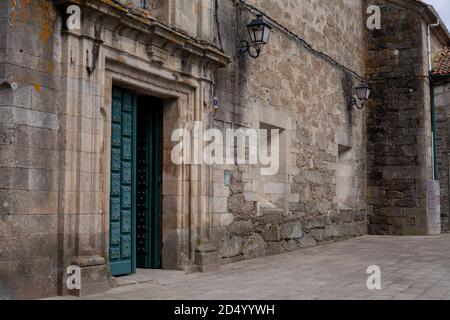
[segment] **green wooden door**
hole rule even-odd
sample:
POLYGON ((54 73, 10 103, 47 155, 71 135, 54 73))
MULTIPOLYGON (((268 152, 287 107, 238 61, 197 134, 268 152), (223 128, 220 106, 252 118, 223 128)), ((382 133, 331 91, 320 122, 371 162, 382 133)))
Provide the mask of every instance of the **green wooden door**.
POLYGON ((113 87, 112 112, 111 151, 111 173, 110 196, 110 270, 112 275, 123 275, 135 272, 136 267, 135 248, 136 237, 135 232, 135 190, 134 183, 135 179, 136 157, 135 137, 136 131, 136 99, 135 95, 128 91, 113 87))
POLYGON ((161 161, 162 117, 162 105, 161 100, 154 98, 144 97, 139 99, 138 118, 137 145, 137 197, 136 201, 137 211, 137 267, 142 268, 160 268, 160 209, 161 161))

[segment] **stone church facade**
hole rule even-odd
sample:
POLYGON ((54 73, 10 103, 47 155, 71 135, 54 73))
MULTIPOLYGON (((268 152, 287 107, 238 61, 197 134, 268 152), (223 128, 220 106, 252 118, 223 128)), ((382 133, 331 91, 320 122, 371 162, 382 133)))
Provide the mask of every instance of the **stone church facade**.
POLYGON ((10 0, 0 2, 0 215, 0 298, 11 299, 89 293, 108 289, 112 277, 136 272, 139 268, 160 268, 190 272, 214 270, 221 265, 369 234, 428 235, 440 233, 439 186, 435 166, 433 111, 427 59, 450 44, 449 34, 442 22, 434 27, 439 15, 419 0, 256 1, 172 0, 145 1, 105 0, 10 0), (177 143, 172 137, 178 128, 193 130, 193 123, 201 123, 203 128, 278 130, 280 162, 276 175, 262 176, 260 165, 174 163, 172 153, 177 143), (238 53, 240 40, 249 40, 246 25, 260 13, 272 28, 269 41, 257 59, 238 53), (362 110, 349 105, 355 86, 366 79, 372 94, 362 110), (82 290, 68 290, 66 283, 68 266, 81 267, 82 290), (382 30, 367 30, 368 5, 381 7, 382 30), (68 6, 79 6, 81 23, 78 29, 67 28, 68 6))

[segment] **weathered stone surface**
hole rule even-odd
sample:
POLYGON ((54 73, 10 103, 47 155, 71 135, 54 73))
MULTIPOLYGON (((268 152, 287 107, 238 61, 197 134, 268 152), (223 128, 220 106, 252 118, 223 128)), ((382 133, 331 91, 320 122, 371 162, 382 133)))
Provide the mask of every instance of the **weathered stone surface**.
POLYGON ((441 226, 442 232, 446 232, 450 231, 450 226, 449 187, 450 182, 449 179, 449 169, 450 165, 449 152, 450 141, 449 140, 450 134, 449 130, 450 126, 450 116, 449 112, 450 104, 450 88, 447 82, 436 82, 434 90, 435 95, 436 117, 436 153, 439 180, 440 186, 441 226))
POLYGON ((282 208, 279 207, 272 203, 263 202, 259 202, 261 203, 258 203, 258 220, 263 224, 279 223, 279 222, 283 220, 283 216, 284 212, 282 208))
POLYGON ((267 225, 263 230, 261 234, 265 241, 279 241, 282 239, 280 235, 279 227, 276 225, 267 225))
MULTIPOLYGON (((197 92, 187 88, 200 87, 197 78, 209 79, 211 68, 180 54, 174 55, 159 68, 159 77, 146 70, 152 64, 145 45, 128 34, 113 36, 111 24, 121 25, 120 19, 108 22, 110 30, 91 20, 90 8, 83 3, 82 32, 78 35, 60 30, 65 23, 61 13, 65 11, 67 3, 37 0, 31 4, 27 1, 2 1, 0 5, 0 141, 0 199, 0 281, 0 297, 17 298, 31 298, 70 293, 65 286, 64 271, 76 254, 81 259, 95 255, 101 257, 102 264, 83 267, 83 289, 90 292, 107 289, 109 247, 105 244, 109 231, 105 223, 109 217, 105 204, 109 201, 110 179, 110 133, 112 76, 106 72, 105 47, 120 48, 113 56, 126 69, 123 74, 134 75, 136 66, 144 72, 148 86, 162 87, 148 84, 168 75, 171 88, 160 89, 165 92, 179 92, 181 102, 177 100, 177 108, 165 108, 167 119, 175 115, 172 123, 188 110, 193 111, 191 103, 197 92), (99 47, 104 41, 109 42, 109 46, 99 47)), ((180 250, 192 251, 201 229, 210 221, 219 224, 218 214, 227 214, 227 188, 222 184, 215 187, 203 176, 201 181, 192 179, 192 193, 187 194, 180 184, 168 189, 174 194, 163 202, 166 209, 174 214, 163 221, 172 223, 164 232, 163 267, 177 268, 194 263, 189 255, 180 250), (184 203, 175 197, 206 196, 206 190, 197 186, 208 185, 213 194, 209 202, 212 208, 205 208, 206 199, 189 199, 184 203), (186 222, 187 203, 198 213, 199 221, 186 222), (213 206, 218 215, 207 218, 203 211, 210 213, 213 206), (192 227, 189 233, 179 225, 192 227), (184 217, 175 216, 181 211, 184 217)), ((171 24, 193 34, 189 41, 189 54, 208 59, 215 67, 226 64, 227 58, 212 45, 211 12, 209 4, 185 6, 182 19, 171 20, 171 24), (202 42, 192 39, 197 36, 202 42)), ((199 109, 209 104, 210 83, 202 85, 205 95, 198 102, 199 109)), ((123 10, 107 1, 91 4, 103 6, 106 14, 123 10)), ((142 16, 137 18, 137 11, 130 10, 130 23, 142 23, 142 16)), ((173 28, 172 33, 178 39, 188 39, 173 28)), ((209 262, 216 253, 208 254, 199 262, 209 262)), ((231 214, 222 222, 229 225, 235 217, 231 214)), ((167 12, 180 9, 178 4, 166 8, 167 12)), ((176 172, 168 172, 171 178, 179 177, 176 172)), ((156 37, 146 35, 153 45, 156 37)), ((165 119, 165 129, 172 130, 165 119)), ((166 144, 163 152, 170 149, 166 144)))
POLYGON ((267 242, 267 254, 270 255, 274 255, 282 253, 286 251, 284 247, 278 242, 267 242))
POLYGON ((267 246, 263 238, 258 234, 253 234, 245 243, 243 249, 244 258, 249 259, 265 256, 267 255, 267 246))
POLYGON ((230 233, 233 234, 241 235, 250 234, 254 231, 254 226, 252 222, 250 221, 235 221, 230 227, 230 233))
POLYGON ((235 218, 233 214, 231 213, 220 214, 220 225, 224 227, 228 226, 232 224, 235 218))
POLYGON ((244 241, 245 241, 243 237, 239 236, 227 236, 223 239, 222 246, 222 257, 227 258, 233 257, 242 254, 243 247, 244 241))
POLYGON ((291 239, 289 240, 295 239, 299 239, 303 236, 302 227, 300 222, 292 222, 294 223, 289 223, 281 225, 280 228, 280 234, 281 238, 286 239, 291 239))
MULTIPOLYGON (((334 67, 289 39, 280 31, 271 34, 270 44, 266 46, 256 64, 244 54, 227 69, 217 75, 217 97, 221 104, 215 115, 215 126, 226 129, 230 121, 240 128, 280 127, 284 131, 282 155, 286 150, 287 158, 281 160, 288 165, 273 177, 263 178, 254 166, 243 166, 227 167, 232 173, 228 211, 234 214, 236 221, 246 221, 246 236, 253 236, 264 241, 268 252, 278 252, 316 244, 327 239, 340 239, 355 236, 354 228, 359 230, 360 221, 367 221, 364 131, 364 114, 347 108, 347 100, 356 84, 351 76, 344 75, 334 67), (339 195, 343 192, 349 210, 341 213, 339 195), (343 155, 339 152, 343 144, 348 152, 343 155), (342 224, 354 225, 353 229, 338 226, 342 224), (324 89, 319 95, 316 88, 320 86, 324 89), (329 79, 325 85, 319 85, 325 78, 329 79), (253 231, 249 226, 253 223, 253 231)), ((362 48, 353 48, 355 42, 364 41, 364 30, 349 27, 364 20, 361 14, 363 3, 359 1, 354 7, 343 1, 338 0, 332 4, 340 7, 340 15, 346 17, 345 23, 337 22, 335 16, 322 6, 314 7, 307 3, 299 2, 291 6, 289 15, 284 14, 287 6, 273 1, 261 3, 251 0, 250 4, 262 9, 282 23, 290 25, 311 42, 315 48, 324 48, 343 64, 362 74, 364 67, 363 61, 353 57, 362 55, 362 48), (345 34, 344 39, 339 39, 332 47, 328 44, 333 33, 320 36, 323 31, 318 24, 308 24, 309 17, 313 16, 320 12, 329 20, 329 27, 337 34, 345 34), (347 47, 352 47, 354 51, 351 55, 347 47)), ((228 14, 236 9, 231 3, 222 2, 220 6, 219 22, 223 25, 236 26, 235 15, 228 14)), ((230 28, 222 32, 223 47, 233 52, 237 50, 235 38, 237 30, 230 28)), ((253 16, 243 9, 240 23, 245 23, 253 16)), ((231 236, 236 230, 231 225, 221 230, 231 236)))
POLYGON ((299 244, 298 244, 300 248, 307 248, 316 246, 318 244, 317 240, 315 240, 310 234, 306 235, 300 239, 299 244))
MULTIPOLYGON (((373 211, 369 218, 369 232, 377 234, 415 234, 426 233, 427 212, 418 220, 402 219, 400 208, 427 209, 426 201, 426 182, 432 179, 432 151, 429 78, 418 77, 419 74, 424 74, 428 69, 425 49, 427 45, 424 41, 423 26, 427 24, 423 16, 416 14, 404 15, 404 9, 389 1, 378 0, 373 3, 379 5, 383 12, 383 33, 368 31, 367 75, 369 79, 384 79, 370 81, 369 85, 372 93, 367 109, 367 152, 368 186, 369 190, 368 201, 373 211), (389 209, 389 219, 382 218, 389 209)), ((439 40, 433 36, 433 50, 438 50, 441 45, 439 40)))

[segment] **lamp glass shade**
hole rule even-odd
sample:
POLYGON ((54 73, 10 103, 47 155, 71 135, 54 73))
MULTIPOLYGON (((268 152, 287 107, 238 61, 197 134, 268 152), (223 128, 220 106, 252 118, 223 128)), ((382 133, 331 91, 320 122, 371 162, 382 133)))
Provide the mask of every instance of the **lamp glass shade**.
POLYGON ((262 27, 252 27, 254 28, 250 29, 249 28, 250 38, 253 44, 254 43, 258 43, 262 42, 263 36, 263 32, 264 32, 262 27))
POLYGON ((248 29, 248 30, 251 42, 254 43, 256 40, 256 36, 254 32, 255 31, 249 28, 248 29))
POLYGON ((265 45, 268 42, 271 30, 271 28, 267 27, 265 27, 264 30, 263 39, 262 41, 265 45))
POLYGON ((263 15, 258 15, 255 19, 251 21, 249 25, 247 25, 247 26, 249 33, 251 42, 255 45, 264 45, 267 43, 270 34, 271 28, 264 20, 262 16, 263 15))
POLYGON ((370 95, 370 89, 368 85, 364 82, 355 88, 356 94, 359 100, 364 101, 368 99, 370 95))

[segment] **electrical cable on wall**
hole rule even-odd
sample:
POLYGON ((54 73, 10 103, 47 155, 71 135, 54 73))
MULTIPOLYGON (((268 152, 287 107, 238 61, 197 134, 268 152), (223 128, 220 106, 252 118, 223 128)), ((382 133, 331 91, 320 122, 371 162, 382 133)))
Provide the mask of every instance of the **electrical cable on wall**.
POLYGON ((316 49, 308 42, 278 22, 260 9, 257 8, 252 5, 248 4, 245 0, 234 0, 238 5, 240 4, 250 11, 256 14, 261 14, 266 18, 276 27, 280 30, 292 37, 303 45, 304 47, 315 55, 336 66, 342 70, 352 75, 362 81, 365 81, 364 77, 360 75, 354 71, 343 65, 330 56, 323 52, 316 49))

